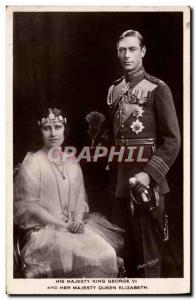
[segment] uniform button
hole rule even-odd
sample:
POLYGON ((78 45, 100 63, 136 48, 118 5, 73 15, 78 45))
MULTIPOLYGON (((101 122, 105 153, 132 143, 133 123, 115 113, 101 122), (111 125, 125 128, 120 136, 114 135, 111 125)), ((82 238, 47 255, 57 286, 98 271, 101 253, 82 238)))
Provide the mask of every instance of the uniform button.
POLYGON ((122 139, 124 139, 124 136, 121 136, 122 139))
POLYGON ((124 128, 125 126, 123 123, 120 127, 120 128, 124 128))

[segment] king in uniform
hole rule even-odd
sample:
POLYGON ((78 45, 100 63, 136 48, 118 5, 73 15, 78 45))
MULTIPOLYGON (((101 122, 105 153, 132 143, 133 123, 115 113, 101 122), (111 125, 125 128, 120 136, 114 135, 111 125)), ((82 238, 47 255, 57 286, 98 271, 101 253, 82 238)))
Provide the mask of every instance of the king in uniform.
POLYGON ((172 95, 170 89, 166 83, 148 74, 143 67, 142 62, 146 49, 143 38, 138 31, 128 30, 121 35, 117 44, 118 56, 124 72, 124 76, 116 81, 110 86, 107 99, 112 127, 113 143, 120 149, 126 147, 132 147, 132 151, 137 151, 142 147, 144 157, 139 161, 133 159, 131 162, 120 162, 116 164, 111 164, 111 176, 113 180, 113 188, 112 213, 113 221, 126 228, 126 243, 124 255, 126 263, 127 275, 130 277, 161 277, 161 251, 162 241, 168 238, 167 233, 166 220, 164 217, 164 195, 169 192, 168 184, 165 176, 174 162, 178 154, 180 147, 180 136, 178 123, 172 95), (130 201, 130 185, 134 182, 131 189, 138 195, 148 195, 153 193, 154 205, 150 206, 143 205, 144 198, 138 205, 130 201))

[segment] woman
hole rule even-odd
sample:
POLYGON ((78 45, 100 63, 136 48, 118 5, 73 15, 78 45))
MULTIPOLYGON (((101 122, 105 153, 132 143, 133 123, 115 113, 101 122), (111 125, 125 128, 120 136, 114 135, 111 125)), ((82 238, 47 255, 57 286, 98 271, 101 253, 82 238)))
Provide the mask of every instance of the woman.
POLYGON ((64 136, 66 129, 66 118, 63 117, 61 111, 56 109, 49 109, 46 114, 38 121, 41 131, 43 141, 43 145, 42 149, 34 153, 28 153, 21 165, 15 184, 15 221, 19 226, 27 231, 27 241, 21 252, 24 263, 24 273, 26 278, 36 278, 77 277, 116 277, 118 270, 116 253, 114 248, 119 249, 122 243, 118 230, 102 217, 98 216, 85 217, 89 210, 86 198, 82 172, 78 163, 74 157, 68 158, 63 160, 63 154, 59 147, 61 147, 64 141, 64 136))

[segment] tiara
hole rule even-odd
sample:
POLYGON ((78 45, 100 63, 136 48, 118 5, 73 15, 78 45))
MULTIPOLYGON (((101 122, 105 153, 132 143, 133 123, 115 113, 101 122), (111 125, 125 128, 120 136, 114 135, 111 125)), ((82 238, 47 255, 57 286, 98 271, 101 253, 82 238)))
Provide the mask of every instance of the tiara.
POLYGON ((56 109, 53 109, 53 111, 50 107, 48 110, 48 112, 49 112, 47 117, 43 117, 40 122, 40 120, 38 120, 37 124, 38 122, 38 126, 42 126, 46 123, 56 121, 62 122, 60 123, 65 124, 67 123, 67 119, 61 115, 57 115, 56 109))

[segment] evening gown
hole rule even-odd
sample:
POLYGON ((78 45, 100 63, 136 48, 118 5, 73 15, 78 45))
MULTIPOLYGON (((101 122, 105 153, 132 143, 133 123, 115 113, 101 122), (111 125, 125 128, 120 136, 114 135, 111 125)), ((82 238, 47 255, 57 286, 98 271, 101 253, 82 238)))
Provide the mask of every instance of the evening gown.
POLYGON ((74 157, 72 157, 63 162, 63 168, 61 169, 56 165, 48 160, 47 150, 42 149, 34 153, 29 152, 22 163, 14 184, 14 222, 28 233, 28 238, 21 251, 24 269, 23 270, 25 278, 77 278, 81 277, 94 278, 98 278, 117 277, 118 272, 117 257, 117 253, 123 247, 123 242, 121 229, 107 221, 102 215, 94 213, 90 214, 86 196, 82 172, 79 164, 74 157), (42 224, 36 214, 39 209, 44 209, 52 215, 59 219, 67 220, 67 226, 72 218, 84 220, 84 233, 71 233, 64 227, 51 224, 42 224))

